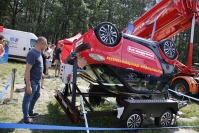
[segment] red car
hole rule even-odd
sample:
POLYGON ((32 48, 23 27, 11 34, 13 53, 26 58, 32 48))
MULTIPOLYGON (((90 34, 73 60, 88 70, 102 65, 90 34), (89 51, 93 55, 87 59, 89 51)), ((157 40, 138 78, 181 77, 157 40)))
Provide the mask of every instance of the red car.
POLYGON ((119 33, 115 26, 113 24, 106 22, 99 24, 96 28, 91 28, 84 34, 74 43, 74 47, 75 51, 79 53, 78 59, 78 63, 79 67, 83 68, 89 76, 93 78, 100 87, 105 89, 106 91, 115 93, 116 94, 128 94, 137 93, 141 94, 160 93, 168 82, 173 76, 175 68, 170 62, 174 62, 178 59, 178 54, 176 50, 175 45, 172 41, 168 39, 158 42, 148 40, 135 36, 123 33, 119 33))

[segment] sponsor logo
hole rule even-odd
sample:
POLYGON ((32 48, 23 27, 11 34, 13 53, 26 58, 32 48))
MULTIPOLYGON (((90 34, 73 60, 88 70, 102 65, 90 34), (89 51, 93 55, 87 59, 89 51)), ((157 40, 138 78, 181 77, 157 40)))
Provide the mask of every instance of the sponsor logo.
POLYGON ((19 38, 14 37, 10 37, 10 41, 13 42, 18 42, 19 40, 19 38))
POLYGON ((128 46, 127 49, 128 52, 132 53, 146 57, 150 59, 154 59, 154 54, 140 49, 130 46, 128 46))

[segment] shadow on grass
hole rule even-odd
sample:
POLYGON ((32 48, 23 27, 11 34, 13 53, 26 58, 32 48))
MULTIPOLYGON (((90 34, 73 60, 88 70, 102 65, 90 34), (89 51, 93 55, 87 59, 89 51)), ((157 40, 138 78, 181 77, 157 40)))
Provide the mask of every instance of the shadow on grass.
POLYGON ((26 64, 26 62, 25 61, 21 61, 12 59, 8 59, 8 62, 11 63, 15 63, 20 64, 18 63, 22 64, 26 64))
POLYGON ((25 85, 23 88, 19 88, 15 89, 14 93, 15 92, 16 93, 20 93, 25 91, 25 85))
MULTIPOLYGON (((46 115, 42 115, 38 117, 33 119, 35 123, 43 125, 47 125, 60 126, 79 126, 84 127, 84 121, 79 121, 79 123, 76 123, 72 122, 70 118, 65 114, 60 106, 57 102, 52 102, 47 105, 48 110, 48 114, 46 115)), ((78 132, 82 133, 86 131, 63 131, 55 130, 57 131, 53 130, 32 130, 32 133, 62 133, 66 132, 71 133, 78 132)))

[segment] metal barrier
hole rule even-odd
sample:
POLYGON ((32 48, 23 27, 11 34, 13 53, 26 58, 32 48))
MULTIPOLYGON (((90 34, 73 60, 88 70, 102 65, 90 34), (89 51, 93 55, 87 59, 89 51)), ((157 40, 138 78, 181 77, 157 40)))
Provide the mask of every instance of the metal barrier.
POLYGON ((14 91, 15 79, 16 71, 17 71, 14 67, 12 70, 12 73, 9 80, 8 81, 4 89, 0 95, 0 101, 1 101, 3 97, 8 89, 8 88, 10 85, 11 83, 10 97, 9 99, 6 99, 2 102, 5 103, 13 103, 17 101, 17 99, 13 99, 14 91))
POLYGON ((199 102, 199 99, 186 95, 175 91, 170 89, 167 90, 175 93, 184 97, 187 97, 188 98, 199 102))
POLYGON ((5 87, 0 95, 0 101, 1 101, 6 92, 7 91, 12 79, 12 75, 11 74, 10 78, 6 84, 6 86, 5 87))
POLYGON ((17 70, 14 68, 12 70, 12 82, 11 86, 10 99, 13 99, 14 90, 15 80, 15 75, 17 70))

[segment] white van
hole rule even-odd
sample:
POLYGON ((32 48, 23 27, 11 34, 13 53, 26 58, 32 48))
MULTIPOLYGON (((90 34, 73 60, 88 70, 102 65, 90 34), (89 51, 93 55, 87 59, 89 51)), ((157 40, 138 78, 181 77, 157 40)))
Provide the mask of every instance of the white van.
POLYGON ((9 43, 9 50, 8 55, 9 53, 9 59, 14 59, 24 61, 26 60, 26 57, 28 52, 36 43, 37 38, 38 38, 35 34, 28 32, 21 31, 8 29, 4 28, 3 27, 3 32, 0 32, 0 35, 2 35, 4 36, 4 40, 7 40, 9 43))

